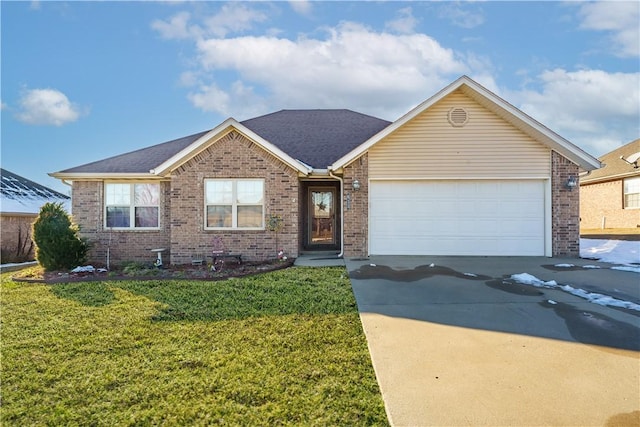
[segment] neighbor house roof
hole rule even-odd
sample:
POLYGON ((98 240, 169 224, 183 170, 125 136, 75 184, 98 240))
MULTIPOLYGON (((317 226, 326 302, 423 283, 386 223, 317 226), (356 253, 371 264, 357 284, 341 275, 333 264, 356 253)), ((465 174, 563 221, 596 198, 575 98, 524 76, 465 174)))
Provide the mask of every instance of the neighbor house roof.
POLYGON ((0 181, 0 212, 4 213, 19 214, 35 214, 39 213, 41 207, 48 202, 61 202, 68 211, 70 207, 69 201, 70 197, 20 176, 4 169, 0 169, 1 180, 0 181))
POLYGON ((313 169, 326 169, 328 165, 390 124, 390 122, 353 111, 343 110, 284 110, 240 122, 230 118, 213 129, 138 150, 57 172, 50 175, 63 179, 70 179, 75 177, 94 178, 101 176, 145 177, 161 176, 186 161, 213 141, 234 129, 256 142, 264 149, 278 157, 286 163, 303 173, 309 173, 313 169))
POLYGON ((439 92, 416 107, 353 150, 349 152, 330 166, 329 170, 337 170, 349 164, 367 151, 374 145, 385 138, 410 121, 456 90, 460 90, 466 95, 526 134, 539 141, 581 167, 584 170, 590 171, 600 167, 599 161, 578 147, 549 129, 529 116, 468 77, 462 76, 439 92))
POLYGON ((580 179, 580 184, 588 184, 634 176, 640 176, 640 138, 633 141, 606 154, 599 158, 603 166, 599 169, 594 171, 580 179))

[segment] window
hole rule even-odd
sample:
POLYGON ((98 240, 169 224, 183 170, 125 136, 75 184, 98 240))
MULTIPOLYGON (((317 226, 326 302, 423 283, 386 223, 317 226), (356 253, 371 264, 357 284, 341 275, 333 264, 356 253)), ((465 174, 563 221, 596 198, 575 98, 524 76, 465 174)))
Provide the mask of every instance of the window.
POLYGON ((246 180, 205 180, 205 202, 206 206, 205 219, 205 228, 252 228, 257 229, 264 228, 263 202, 264 198, 264 180, 246 180))
POLYGON ((107 228, 126 228, 155 229, 159 228, 159 203, 160 185, 148 183, 105 183, 105 216, 106 220, 105 224, 107 228))
POLYGON ((624 208, 627 209, 640 208, 640 177, 636 177, 632 178, 624 179, 623 192, 624 190, 624 208))

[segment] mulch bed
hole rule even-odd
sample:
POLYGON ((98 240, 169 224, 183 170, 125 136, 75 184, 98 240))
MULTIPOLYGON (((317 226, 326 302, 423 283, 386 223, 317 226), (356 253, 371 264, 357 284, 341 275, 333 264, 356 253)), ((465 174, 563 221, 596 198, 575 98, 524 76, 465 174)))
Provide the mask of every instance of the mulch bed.
POLYGON ((93 281, 130 280, 200 280, 216 281, 234 277, 241 277, 259 274, 291 267, 295 260, 289 259, 285 261, 251 262, 245 262, 241 264, 233 263, 226 263, 222 265, 217 265, 215 271, 211 271, 206 265, 198 266, 187 265, 175 266, 160 269, 152 268, 137 270, 126 274, 123 270, 101 271, 73 273, 65 271, 56 271, 44 272, 41 277, 22 277, 18 274, 11 278, 17 282, 44 283, 50 284, 61 283, 93 281))

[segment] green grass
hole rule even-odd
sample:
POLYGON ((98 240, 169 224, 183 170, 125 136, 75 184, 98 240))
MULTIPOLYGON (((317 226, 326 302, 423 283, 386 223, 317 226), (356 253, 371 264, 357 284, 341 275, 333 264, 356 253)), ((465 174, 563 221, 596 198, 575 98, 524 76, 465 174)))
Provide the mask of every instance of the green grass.
POLYGON ((292 268, 262 275, 219 282, 181 281, 135 281, 91 282, 51 285, 14 283, 7 272, 1 277, 2 398, 0 425, 22 425, 387 425, 387 420, 345 268, 292 268))

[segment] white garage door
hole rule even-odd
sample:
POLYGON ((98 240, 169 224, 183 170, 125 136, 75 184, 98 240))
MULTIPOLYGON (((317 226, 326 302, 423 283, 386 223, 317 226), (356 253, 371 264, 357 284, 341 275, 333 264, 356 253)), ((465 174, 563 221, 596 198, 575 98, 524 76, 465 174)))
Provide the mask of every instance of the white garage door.
POLYGON ((456 255, 545 256, 545 222, 545 181, 534 180, 520 181, 372 181, 370 187, 370 254, 375 255, 456 255))

